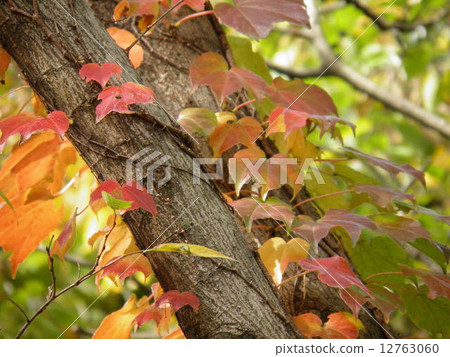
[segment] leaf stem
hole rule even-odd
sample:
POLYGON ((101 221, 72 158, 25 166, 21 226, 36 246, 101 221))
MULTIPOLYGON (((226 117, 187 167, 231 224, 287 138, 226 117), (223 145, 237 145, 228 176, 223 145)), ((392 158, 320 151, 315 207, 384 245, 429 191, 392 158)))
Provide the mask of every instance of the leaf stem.
MULTIPOLYGON (((249 104, 256 102, 258 100, 255 98, 253 99, 252 99, 240 104, 233 109, 232 108, 232 112, 235 112, 236 111, 242 107, 249 104)), ((264 95, 261 99, 265 99, 264 95)))
POLYGON ((198 17, 207 15, 214 14, 214 10, 208 10, 206 11, 198 12, 187 16, 178 21, 174 26, 177 27, 183 23, 184 22, 191 19, 198 17))
POLYGON ((302 271, 304 272, 295 275, 281 282, 276 286, 279 287, 281 287, 280 286, 289 282, 305 275, 311 272, 312 271, 302 271))
POLYGON ((302 201, 294 205, 293 208, 296 208, 306 203, 319 199, 333 196, 347 193, 354 192, 354 190, 352 189, 348 189, 350 190, 339 191, 326 194, 310 198, 302 201))

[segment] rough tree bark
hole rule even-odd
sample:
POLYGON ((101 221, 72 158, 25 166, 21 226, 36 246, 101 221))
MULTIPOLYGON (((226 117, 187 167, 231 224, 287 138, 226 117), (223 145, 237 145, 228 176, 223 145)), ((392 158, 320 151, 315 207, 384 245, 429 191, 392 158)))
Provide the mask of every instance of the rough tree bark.
MULTIPOLYGON (((248 246, 240 224, 220 198, 216 189, 204 182, 199 185, 192 185, 191 159, 184 148, 188 145, 183 138, 157 124, 152 117, 167 125, 173 125, 164 111, 155 107, 148 108, 146 117, 129 115, 111 115, 95 125, 96 86, 83 84, 77 73, 84 62, 117 62, 124 68, 123 81, 142 82, 154 89, 161 104, 173 117, 182 107, 193 106, 215 108, 217 103, 206 88, 189 95, 188 65, 203 51, 227 52, 220 30, 205 17, 188 22, 175 33, 157 31, 142 44, 146 51, 146 60, 137 72, 131 68, 125 55, 114 43, 104 29, 99 20, 109 23, 114 3, 109 0, 92 1, 97 17, 85 1, 53 0, 39 1, 39 16, 35 19, 25 16, 34 12, 31 0, 0 1, 0 43, 15 59, 32 87, 41 97, 50 110, 64 110, 74 121, 68 133, 68 137, 100 180, 113 178, 121 182, 125 181, 125 160, 146 146, 155 151, 171 155, 172 180, 158 191, 156 197, 159 213, 154 219, 142 211, 127 214, 125 218, 131 229, 139 246, 143 249, 167 241, 187 241, 192 244, 204 245, 237 259, 239 263, 220 262, 199 258, 157 253, 147 255, 164 289, 175 289, 194 292, 202 302, 199 313, 195 314, 189 309, 183 309, 176 315, 185 334, 189 338, 295 338, 300 336, 283 309, 275 293, 248 246)), ((336 293, 322 285, 312 284, 307 288, 316 290, 314 308, 329 303, 320 310, 325 312, 340 311, 344 308, 336 293)), ((382 331, 372 318, 365 316, 363 320, 369 332, 366 337, 384 337, 382 331)))

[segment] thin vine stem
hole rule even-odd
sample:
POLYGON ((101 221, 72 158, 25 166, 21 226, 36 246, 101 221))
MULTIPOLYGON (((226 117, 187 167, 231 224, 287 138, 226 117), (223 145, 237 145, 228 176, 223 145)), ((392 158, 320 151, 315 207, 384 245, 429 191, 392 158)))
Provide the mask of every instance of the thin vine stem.
POLYGON ((347 193, 354 192, 354 190, 352 189, 348 189, 350 190, 339 191, 326 194, 318 196, 313 197, 299 202, 292 207, 295 208, 296 208, 302 205, 315 200, 319 199, 333 196, 347 193))
POLYGON ((208 10, 206 11, 198 12, 187 16, 178 21, 174 26, 177 27, 179 26, 186 21, 188 21, 188 20, 203 16, 214 14, 214 10, 208 10))
POLYGON ((305 275, 309 273, 311 273, 311 271, 304 271, 291 277, 279 283, 277 286, 278 287, 296 279, 305 275))

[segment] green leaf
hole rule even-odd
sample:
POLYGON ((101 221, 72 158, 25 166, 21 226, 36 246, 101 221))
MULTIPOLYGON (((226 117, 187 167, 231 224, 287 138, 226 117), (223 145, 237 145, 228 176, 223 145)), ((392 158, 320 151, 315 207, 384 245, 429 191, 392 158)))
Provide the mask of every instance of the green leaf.
POLYGON ((418 327, 434 333, 442 333, 444 338, 450 338, 450 324, 448 323, 450 320, 450 300, 442 297, 438 297, 432 300, 427 297, 427 288, 423 287, 418 290, 412 289, 412 287, 400 294, 405 304, 407 314, 413 323, 418 327))
POLYGON ((108 206, 115 210, 124 209, 130 208, 132 204, 132 203, 133 202, 120 200, 114 197, 110 194, 104 191, 102 191, 102 196, 108 206))
POLYGON ((13 206, 5 194, 0 190, 0 196, 10 208, 14 213, 15 211, 15 210, 13 206))
MULTIPOLYGON (((402 247, 384 235, 380 235, 370 231, 364 230, 361 235, 359 240, 353 249, 350 244, 346 244, 346 248, 353 264, 355 268, 363 279, 377 273, 388 272, 400 272, 398 264, 403 264, 407 265, 408 261, 408 256, 402 247)), ((405 278, 399 275, 381 275, 370 280, 370 282, 381 282, 400 283, 404 282, 405 278)))
POLYGON ((415 241, 408 243, 429 257, 441 267, 444 273, 446 272, 446 268, 448 263, 447 259, 444 253, 441 249, 436 242, 428 240, 423 238, 420 238, 415 241))
POLYGON ((179 243, 165 243, 153 248, 146 251, 159 252, 174 252, 183 254, 189 256, 198 256, 208 258, 218 258, 234 260, 234 259, 227 256, 221 253, 206 247, 198 245, 179 243))

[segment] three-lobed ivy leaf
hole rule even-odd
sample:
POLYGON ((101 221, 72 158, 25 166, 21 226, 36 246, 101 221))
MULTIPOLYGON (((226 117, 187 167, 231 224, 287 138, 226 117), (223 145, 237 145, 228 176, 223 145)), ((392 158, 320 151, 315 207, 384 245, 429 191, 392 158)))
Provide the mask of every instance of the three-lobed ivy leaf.
POLYGON ((296 238, 290 239, 287 243, 283 238, 275 237, 267 240, 258 250, 258 252, 264 265, 276 284, 280 284, 282 281, 282 276, 286 269, 289 262, 295 262, 306 259, 309 253, 309 243, 300 238, 296 238))
POLYGON ((214 11, 217 16, 222 23, 233 28, 242 33, 250 37, 257 38, 266 38, 270 31, 274 22, 287 21, 295 25, 304 26, 309 26, 309 19, 302 0, 234 0, 234 4, 220 3, 215 6, 214 11))
POLYGON ((244 220, 247 230, 251 231, 252 222, 257 219, 264 219, 271 218, 275 220, 283 221, 288 229, 290 227, 295 217, 294 213, 290 205, 275 197, 271 197, 264 201, 251 197, 247 197, 231 202, 230 204, 244 220))
POLYGON ((346 230, 354 242, 358 240, 361 233, 362 229, 367 229, 376 230, 377 228, 376 224, 367 217, 339 209, 331 209, 321 218, 315 222, 305 217, 299 216, 294 225, 292 230, 303 237, 317 244, 324 238, 326 237, 330 230, 336 227, 341 227, 346 230))
POLYGON ((97 63, 90 63, 82 66, 79 72, 80 77, 87 83, 91 81, 95 81, 99 83, 103 89, 107 86, 106 85, 112 76, 116 75, 119 79, 122 72, 122 68, 118 65, 116 63, 112 63, 108 62, 101 65, 97 63))
POLYGON ((118 209, 133 210, 141 208, 151 213, 152 215, 156 215, 157 211, 156 205, 152 197, 145 188, 133 181, 128 181, 121 186, 116 180, 106 180, 101 184, 91 193, 90 200, 90 204, 102 198, 103 198, 110 207, 114 209, 118 209))
POLYGON ((373 165, 377 166, 385 170, 394 176, 398 175, 400 173, 405 173, 413 177, 419 181, 425 186, 425 177, 424 172, 414 169, 410 164, 398 165, 388 160, 380 158, 364 153, 352 148, 346 147, 342 149, 352 156, 357 158, 362 159, 373 165))
POLYGON ((129 114, 134 113, 127 107, 132 104, 144 104, 153 102, 155 99, 155 93, 149 88, 139 84, 130 82, 126 82, 120 86, 115 86, 107 88, 98 95, 98 99, 102 102, 96 106, 96 121, 97 123, 110 113, 115 112, 129 114))
POLYGON ((299 264, 303 269, 313 271, 318 271, 318 279, 325 284, 332 287, 343 289, 348 288, 355 285, 365 292, 370 295, 370 291, 366 287, 353 271, 346 260, 339 256, 333 256, 335 257, 314 259, 310 261, 306 260, 299 261, 299 264))
POLYGON ((5 144, 7 139, 13 135, 17 134, 21 134, 21 141, 23 142, 33 134, 37 132, 50 130, 57 133, 62 136, 66 132, 69 127, 70 121, 64 112, 60 111, 53 111, 45 117, 36 116, 31 113, 23 113, 6 118, 0 121, 0 129, 1 133, 0 144, 0 151, 5 144))
POLYGON ((415 276, 420 277, 427 286, 429 290, 427 297, 431 299, 434 299, 440 296, 445 298, 450 299, 450 279, 445 275, 432 272, 421 269, 415 269, 401 264, 400 268, 402 272, 406 277, 415 276))
POLYGON ((391 189, 383 186, 377 185, 363 184, 359 184, 354 187, 354 191, 358 194, 366 194, 379 206, 385 208, 396 199, 408 200, 414 203, 415 201, 414 195, 410 194, 400 191, 391 189))
POLYGON ((217 121, 216 114, 208 109, 200 108, 189 108, 181 111, 178 117, 178 122, 185 131, 192 135, 196 133, 201 135, 206 138, 211 135, 214 131, 217 125, 217 121))
POLYGON ((431 239, 430 234, 426 229, 422 227, 418 221, 405 217, 384 215, 386 216, 380 216, 375 218, 375 222, 377 226, 378 231, 387 235, 402 243, 408 242, 412 242, 419 238, 431 239))
POLYGON ((200 301, 197 296, 192 293, 188 292, 184 292, 180 293, 179 291, 175 290, 171 290, 164 293, 160 298, 156 300, 155 305, 158 308, 162 307, 167 304, 171 305, 175 312, 181 308, 185 306, 190 306, 195 310, 193 311, 198 311, 200 305, 200 301))
POLYGON ((253 117, 245 117, 243 118, 231 123, 219 123, 219 124, 209 138, 209 144, 213 151, 213 156, 217 158, 221 156, 222 153, 236 145, 241 144, 249 147, 253 147, 255 141, 263 131, 261 124, 253 117))
POLYGON ((259 98, 266 92, 267 86, 266 82, 262 78, 250 71, 245 69, 235 67, 229 68, 228 64, 223 57, 216 53, 210 52, 203 54, 194 61, 190 68, 190 78, 193 91, 202 85, 208 85, 214 93, 221 101, 229 95, 244 88, 259 98))

